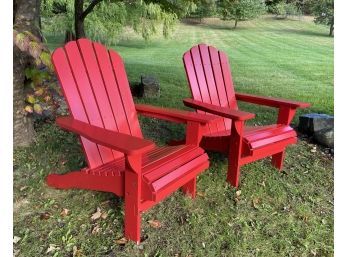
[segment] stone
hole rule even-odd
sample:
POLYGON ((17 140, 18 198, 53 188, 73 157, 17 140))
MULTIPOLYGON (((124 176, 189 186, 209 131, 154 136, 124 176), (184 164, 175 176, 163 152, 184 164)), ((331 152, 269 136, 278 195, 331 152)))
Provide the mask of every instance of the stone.
POLYGON ((330 128, 326 129, 323 129, 314 133, 314 137, 315 141, 322 145, 327 146, 325 147, 333 148, 334 146, 334 130, 330 128))
POLYGON ((160 86, 159 82, 156 77, 155 77, 151 75, 142 75, 141 78, 141 85, 143 88, 143 97, 148 98, 160 97, 160 86))
POLYGON ((334 117, 326 114, 311 113, 309 114, 305 114, 300 116, 299 119, 299 125, 298 127, 299 131, 310 136, 321 130, 325 129, 329 129, 333 130, 334 126, 334 117))

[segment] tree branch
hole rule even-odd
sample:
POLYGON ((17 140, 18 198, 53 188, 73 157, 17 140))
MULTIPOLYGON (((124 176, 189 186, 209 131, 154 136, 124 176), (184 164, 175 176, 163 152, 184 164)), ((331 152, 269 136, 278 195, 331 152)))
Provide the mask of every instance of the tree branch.
POLYGON ((81 16, 81 19, 84 20, 89 13, 93 10, 96 5, 102 1, 104 0, 92 0, 90 4, 83 12, 81 16))

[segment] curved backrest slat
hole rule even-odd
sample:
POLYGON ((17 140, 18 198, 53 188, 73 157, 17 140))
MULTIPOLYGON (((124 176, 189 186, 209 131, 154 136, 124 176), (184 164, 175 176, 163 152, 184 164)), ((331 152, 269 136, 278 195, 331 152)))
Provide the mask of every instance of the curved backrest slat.
MULTIPOLYGON (((229 107, 233 109, 238 109, 235 95, 231 72, 227 56, 222 52, 211 46, 208 46, 204 44, 200 44, 193 47, 183 55, 183 60, 189 85, 193 99, 207 103, 217 105, 224 107, 229 107)), ((209 126, 210 133, 230 129, 231 125, 231 120, 227 119, 223 119, 220 123, 209 126)))
MULTIPOLYGON (((142 136, 130 90, 124 66, 121 57, 112 50, 108 51, 104 46, 98 43, 94 43, 86 39, 68 42, 63 48, 56 49, 52 56, 52 60, 72 116, 76 119, 96 126, 140 137, 142 136)), ((122 153, 94 143, 82 137, 81 140, 89 166, 93 168, 123 156, 122 153)))

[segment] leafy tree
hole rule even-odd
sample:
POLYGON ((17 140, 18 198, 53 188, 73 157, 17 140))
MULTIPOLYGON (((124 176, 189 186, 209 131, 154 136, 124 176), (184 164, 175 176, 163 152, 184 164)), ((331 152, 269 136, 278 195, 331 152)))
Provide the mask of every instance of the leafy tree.
POLYGON ((261 15, 265 12, 265 5, 264 0, 222 0, 219 9, 223 20, 234 20, 235 22, 235 27, 237 27, 237 25, 238 21, 247 20, 255 18, 261 15))
POLYGON ((301 14, 301 12, 299 8, 300 7, 296 5, 296 2, 291 2, 281 1, 276 4, 269 6, 269 11, 274 14, 278 17, 286 19, 288 16, 289 15, 297 15, 301 14))
POLYGON ((201 1, 197 2, 197 6, 196 10, 192 13, 192 16, 197 17, 201 20, 199 21, 202 22, 202 19, 206 17, 210 17, 216 14, 217 10, 217 7, 216 0, 199 0, 201 1))
POLYGON ((312 9, 315 16, 314 22, 318 24, 324 24, 329 26, 330 28, 329 32, 329 36, 332 36, 334 31, 334 0, 315 0, 314 2, 313 0, 313 5, 312 9))
POLYGON ((189 0, 181 0, 177 1, 165 0, 131 0, 127 1, 115 0, 94 0, 87 2, 83 0, 47 0, 42 3, 41 8, 43 17, 42 21, 44 31, 56 34, 61 34, 68 30, 78 38, 87 36, 93 39, 101 41, 105 43, 113 43, 117 42, 118 36, 126 26, 132 27, 134 31, 140 34, 143 38, 148 39, 157 32, 158 28, 162 27, 163 36, 168 36, 176 21, 180 17, 184 15, 192 9, 194 5, 193 1, 189 0))

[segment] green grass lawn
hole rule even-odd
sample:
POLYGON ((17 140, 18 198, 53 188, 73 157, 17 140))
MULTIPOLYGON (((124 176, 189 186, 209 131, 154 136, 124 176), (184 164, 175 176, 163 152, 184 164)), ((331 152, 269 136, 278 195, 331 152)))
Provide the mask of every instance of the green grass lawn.
MULTIPOLYGON (((130 242, 123 246, 114 242, 123 236, 123 200, 110 194, 79 190, 56 190, 45 186, 44 179, 47 174, 55 172, 61 173, 81 168, 84 164, 84 158, 75 136, 49 124, 37 128, 37 141, 33 146, 16 150, 14 156, 14 235, 22 238, 13 246, 18 256, 184 256, 333 256, 333 160, 308 141, 300 140, 298 144, 288 148, 284 171, 280 173, 270 166, 270 159, 265 159, 243 167, 239 197, 225 182, 227 160, 222 155, 210 153, 211 167, 198 178, 199 197, 194 201, 177 192, 143 215, 142 233, 143 241, 139 247, 130 242), (91 217, 98 207, 107 214, 107 218, 91 221, 91 217), (162 227, 154 228, 148 224, 148 220, 160 220, 162 227), (68 216, 60 215, 63 208, 70 209, 68 216), (50 246, 55 249, 46 254, 50 246)), ((114 48, 121 54, 125 61, 130 82, 140 81, 140 74, 152 74, 159 78, 161 86, 161 95, 158 99, 135 100, 161 106, 183 108, 182 99, 190 96, 181 59, 183 53, 195 44, 204 42, 225 51, 229 56, 237 91, 262 95, 281 97, 311 102, 313 107, 302 112, 320 112, 333 114, 333 38, 327 37, 327 28, 306 21, 276 20, 269 16, 253 21, 241 22, 235 31, 232 24, 212 19, 197 25, 179 24, 170 39, 166 40, 159 37, 148 42, 131 33, 127 33, 114 48)), ((145 135, 162 144, 169 138, 182 136, 184 127, 149 119, 141 119, 145 135)), ((269 123, 275 121, 275 110, 249 105, 240 105, 243 109, 257 113, 256 123, 269 123)), ((61 45, 61 37, 47 37, 51 50, 61 45)), ((297 116, 293 122, 296 127, 297 116)))

